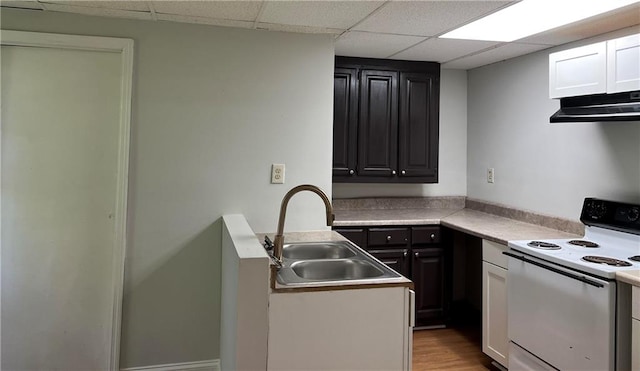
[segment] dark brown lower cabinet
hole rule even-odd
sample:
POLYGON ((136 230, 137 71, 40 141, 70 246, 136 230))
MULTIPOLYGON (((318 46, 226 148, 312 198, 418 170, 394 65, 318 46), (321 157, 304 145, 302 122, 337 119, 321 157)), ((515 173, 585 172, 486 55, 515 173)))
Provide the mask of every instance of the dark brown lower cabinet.
POLYGON ((342 227, 333 229, 348 239, 366 250, 372 255, 399 273, 413 281, 416 295, 415 300, 415 306, 416 326, 435 326, 444 325, 447 320, 450 297, 449 290, 450 286, 447 282, 451 279, 449 269, 450 263, 446 238, 441 236, 441 228, 437 226, 397 226, 377 227, 342 227))
POLYGON ((445 317, 445 260, 443 248, 428 248, 426 249, 416 249, 412 250, 412 277, 415 283, 416 299, 416 322, 422 325, 440 325, 445 317))

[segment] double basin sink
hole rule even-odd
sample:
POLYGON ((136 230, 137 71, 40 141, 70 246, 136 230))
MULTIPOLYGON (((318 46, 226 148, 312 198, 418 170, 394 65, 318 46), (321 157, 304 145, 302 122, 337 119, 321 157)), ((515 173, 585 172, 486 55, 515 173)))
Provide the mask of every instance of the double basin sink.
POLYGON ((331 241, 323 242, 290 243, 284 245, 282 255, 282 266, 277 273, 277 282, 284 286, 321 286, 329 284, 367 284, 397 281, 403 277, 349 241, 331 241))

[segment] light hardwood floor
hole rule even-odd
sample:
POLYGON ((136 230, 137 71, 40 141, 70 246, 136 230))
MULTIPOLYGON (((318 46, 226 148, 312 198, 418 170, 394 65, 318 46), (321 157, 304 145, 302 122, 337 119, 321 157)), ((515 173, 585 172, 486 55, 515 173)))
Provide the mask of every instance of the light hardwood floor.
POLYGON ((413 371, 451 370, 462 371, 483 371, 487 370, 494 371, 498 369, 491 365, 492 360, 481 351, 481 333, 477 325, 451 328, 427 330, 414 330, 413 357, 413 371))

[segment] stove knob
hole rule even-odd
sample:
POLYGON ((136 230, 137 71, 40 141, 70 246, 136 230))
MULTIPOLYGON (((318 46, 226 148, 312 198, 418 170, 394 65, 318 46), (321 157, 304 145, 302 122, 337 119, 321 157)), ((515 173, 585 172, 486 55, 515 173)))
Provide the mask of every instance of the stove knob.
POLYGON ((628 213, 627 217, 629 221, 634 222, 638 221, 640 218, 640 208, 636 207, 630 209, 628 213))

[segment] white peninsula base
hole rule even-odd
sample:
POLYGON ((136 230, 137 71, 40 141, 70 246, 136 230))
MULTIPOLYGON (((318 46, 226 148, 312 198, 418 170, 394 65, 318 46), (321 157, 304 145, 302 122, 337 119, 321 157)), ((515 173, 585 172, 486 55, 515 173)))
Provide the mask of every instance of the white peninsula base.
POLYGON ((411 360, 413 315, 412 310, 412 291, 406 287, 383 287, 381 288, 353 289, 326 291, 271 293, 269 301, 268 370, 374 370, 411 370, 411 360))

